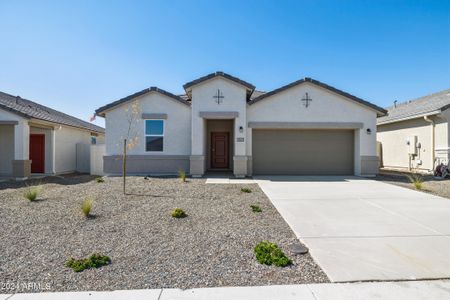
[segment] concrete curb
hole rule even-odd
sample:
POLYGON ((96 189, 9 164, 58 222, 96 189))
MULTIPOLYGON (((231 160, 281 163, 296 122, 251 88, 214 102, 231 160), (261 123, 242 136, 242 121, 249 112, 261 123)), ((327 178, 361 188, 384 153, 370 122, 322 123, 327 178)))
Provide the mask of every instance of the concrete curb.
POLYGON ((429 281, 409 281, 387 282, 344 283, 289 285, 262 286, 250 287, 230 287, 208 288, 190 289, 186 290, 174 289, 128 290, 93 292, 71 292, 35 293, 4 295, 0 295, 0 300, 51 300, 55 299, 70 300, 101 299, 115 300, 122 299, 145 300, 194 299, 198 300, 253 299, 263 300, 278 299, 325 300, 372 299, 390 299, 394 300, 405 299, 411 300, 428 299, 450 299, 450 280, 433 280, 429 281))

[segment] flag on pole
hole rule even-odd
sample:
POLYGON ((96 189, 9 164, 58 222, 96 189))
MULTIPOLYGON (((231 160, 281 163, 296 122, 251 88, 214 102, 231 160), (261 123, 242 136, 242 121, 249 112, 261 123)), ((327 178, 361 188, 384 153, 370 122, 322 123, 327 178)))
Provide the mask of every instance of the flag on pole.
POLYGON ((90 117, 90 122, 92 122, 96 119, 96 115, 95 112, 91 118, 90 117))

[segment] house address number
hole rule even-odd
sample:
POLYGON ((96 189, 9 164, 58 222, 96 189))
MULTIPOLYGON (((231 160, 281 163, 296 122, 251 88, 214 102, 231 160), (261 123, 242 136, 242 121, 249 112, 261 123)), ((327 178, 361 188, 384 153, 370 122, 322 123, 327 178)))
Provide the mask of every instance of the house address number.
POLYGON ((237 140, 237 142, 244 142, 244 138, 242 137, 238 137, 237 140))

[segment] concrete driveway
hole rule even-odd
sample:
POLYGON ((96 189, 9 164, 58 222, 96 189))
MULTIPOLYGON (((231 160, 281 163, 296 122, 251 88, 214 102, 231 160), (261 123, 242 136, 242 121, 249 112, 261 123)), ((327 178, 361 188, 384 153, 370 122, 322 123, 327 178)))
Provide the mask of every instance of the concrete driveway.
POLYGON ((351 281, 450 278, 450 199, 443 198, 372 180, 352 177, 259 176, 254 178, 296 234, 309 248, 312 255, 332 281, 339 282, 351 281))

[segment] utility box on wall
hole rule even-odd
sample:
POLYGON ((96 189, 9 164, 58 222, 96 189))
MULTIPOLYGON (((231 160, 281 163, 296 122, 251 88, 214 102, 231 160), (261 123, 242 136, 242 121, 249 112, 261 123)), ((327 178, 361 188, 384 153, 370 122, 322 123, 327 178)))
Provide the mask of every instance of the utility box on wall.
POLYGON ((409 136, 406 143, 408 148, 408 154, 413 155, 417 155, 417 136, 409 136))

